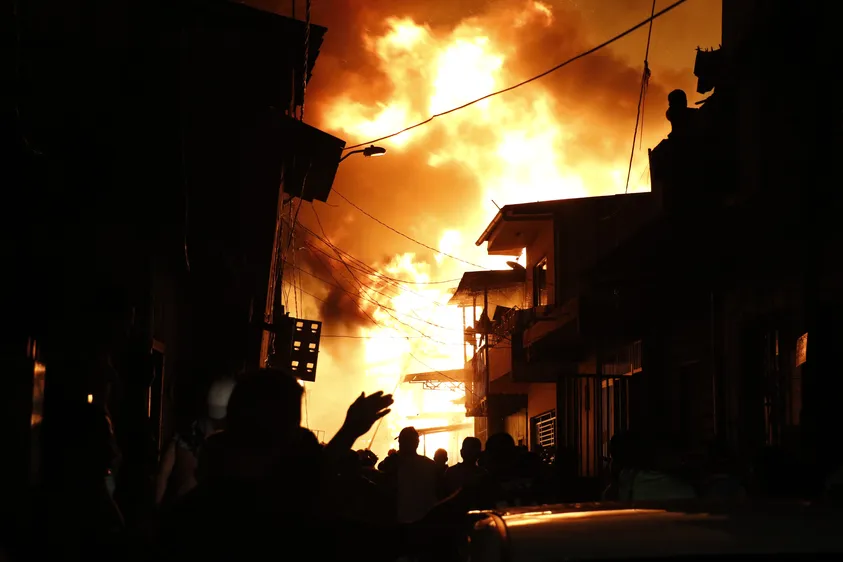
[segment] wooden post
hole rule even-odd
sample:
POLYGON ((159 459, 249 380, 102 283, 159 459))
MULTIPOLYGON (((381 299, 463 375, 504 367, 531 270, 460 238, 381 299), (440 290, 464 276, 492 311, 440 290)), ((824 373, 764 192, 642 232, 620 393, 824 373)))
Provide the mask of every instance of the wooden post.
POLYGON ((484 303, 483 336, 484 343, 485 383, 485 395, 487 399, 487 405, 488 401, 490 380, 489 351, 489 339, 488 322, 485 320, 490 320, 488 306, 489 306, 488 299, 488 288, 484 286, 484 303))

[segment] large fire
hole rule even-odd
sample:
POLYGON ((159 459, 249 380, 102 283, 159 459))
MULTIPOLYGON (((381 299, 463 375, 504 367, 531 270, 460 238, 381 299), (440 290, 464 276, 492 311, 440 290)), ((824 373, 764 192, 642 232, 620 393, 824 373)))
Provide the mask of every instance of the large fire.
MULTIPOLYGON (((473 243, 497 211, 496 205, 624 192, 640 70, 624 67, 629 84, 628 120, 604 137, 590 128, 600 125, 599 115, 584 115, 541 82, 489 99, 378 144, 388 148, 388 155, 376 162, 342 164, 335 187, 345 194, 352 194, 346 170, 365 167, 376 183, 381 162, 398 159, 422 161, 430 173, 454 169, 454 183, 469 177, 479 188, 471 200, 454 200, 460 219, 445 229, 414 231, 420 240, 464 261, 432 253, 406 240, 406 250, 382 262, 377 272, 357 273, 355 299, 369 321, 349 328, 346 342, 324 341, 317 384, 309 390, 311 426, 331 434, 342 420, 345 404, 362 390, 396 392, 393 413, 357 446, 370 447, 382 458, 403 426, 411 425, 419 429, 465 424, 465 429, 427 435, 422 442, 428 457, 439 447, 447 449, 452 463, 458 460, 460 439, 474 432, 463 406, 464 392, 451 388, 425 390, 418 384, 399 384, 405 374, 460 369, 464 366, 463 320, 460 309, 446 305, 462 273, 475 268, 464 262, 490 269, 506 268, 505 258, 489 256, 473 243), (601 145, 601 156, 583 157, 582 137, 586 132, 601 145), (365 370, 365 379, 348 382, 354 369, 365 370)), ((548 4, 525 0, 490 14, 469 17, 445 28, 435 28, 406 17, 385 18, 381 25, 361 35, 368 57, 381 77, 372 87, 384 87, 383 95, 359 96, 360 87, 325 102, 319 126, 355 143, 383 136, 524 79, 516 37, 551 31, 559 14, 548 4)), ((449 186, 419 184, 411 172, 404 177, 391 177, 384 190, 405 192, 404 205, 417 208, 419 223, 438 224, 422 215, 428 191, 448 192, 449 186)), ((332 198, 343 209, 344 218, 324 223, 334 243, 342 248, 363 219, 355 210, 332 198)), ((635 158, 629 192, 648 190, 646 153, 635 158)), ((654 120, 649 126, 649 139, 663 137, 667 123, 654 120)), ((371 212, 377 194, 361 200, 359 189, 350 197, 371 212)), ((400 228, 403 224, 383 215, 379 218, 400 228)), ((326 333, 338 334, 339 328, 326 324, 326 333)), ((332 212, 316 203, 316 213, 332 212)), ((302 222, 313 225, 304 212, 302 222)))

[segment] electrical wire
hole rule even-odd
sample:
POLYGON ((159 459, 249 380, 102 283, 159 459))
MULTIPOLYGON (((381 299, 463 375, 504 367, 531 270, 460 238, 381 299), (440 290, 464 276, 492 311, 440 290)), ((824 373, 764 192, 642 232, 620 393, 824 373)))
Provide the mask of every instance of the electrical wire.
MULTIPOLYGON (((377 288, 370 285, 365 285, 368 290, 381 295, 387 298, 393 299, 401 296, 406 293, 413 295, 440 308, 450 308, 450 304, 446 302, 443 303, 436 299, 417 292, 410 289, 399 280, 381 276, 377 270, 364 269, 357 267, 350 263, 345 263, 348 267, 370 277, 373 281, 377 281, 377 288), (390 289, 391 293, 384 292, 382 289, 390 289)), ((330 255, 318 248, 305 242, 307 248, 336 261, 340 261, 335 257, 330 255)), ((342 249, 335 246, 328 245, 325 240, 317 238, 323 243, 335 252, 345 253, 342 249)), ((315 253, 314 256, 329 272, 332 269, 323 262, 315 253)), ((453 294, 453 291, 446 290, 446 293, 453 294)), ((332 274, 332 279, 336 279, 332 274)))
POLYGON ((632 27, 600 44, 569 59, 539 74, 508 87, 488 94, 451 109, 432 115, 425 120, 404 128, 396 132, 368 141, 347 147, 343 150, 351 150, 366 146, 395 137, 399 135, 430 123, 435 119, 464 109, 485 100, 511 91, 538 80, 553 73, 574 62, 601 50, 615 42, 627 36, 661 16, 683 4, 688 0, 677 0, 677 1, 632 27))
MULTIPOLYGON (((422 322, 437 328, 454 331, 463 331, 436 324, 420 317, 418 315, 412 316, 402 313, 375 300, 365 295, 366 300, 382 308, 390 316, 398 322, 426 336, 423 332, 403 322, 388 312, 392 311, 400 315, 407 316, 411 318, 422 322)), ((343 258, 340 262, 344 265, 356 284, 358 285, 360 293, 355 294, 344 289, 341 283, 338 282, 335 276, 331 273, 331 277, 334 281, 339 289, 353 296, 360 296, 361 293, 365 293, 364 288, 380 293, 389 298, 394 298, 393 296, 385 294, 363 283, 355 276, 351 270, 351 266, 343 258)), ((341 258, 344 251, 333 244, 329 239, 321 237, 317 234, 310 231, 314 236, 325 244, 330 248, 341 258)), ((325 232, 317 213, 313 208, 315 217, 323 233, 325 232)), ((369 274, 373 273, 378 274, 376 270, 370 268, 371 272, 367 271, 363 273, 369 274)), ((401 289, 415 294, 425 299, 424 295, 419 295, 410 291, 404 287, 401 289)), ((326 283, 328 282, 315 276, 309 272, 305 271, 305 273, 309 274, 326 283)), ((450 343, 442 342, 437 342, 441 344, 450 345, 450 343)), ((508 337, 502 337, 503 340, 510 341, 508 337)), ((323 267, 326 264, 322 263, 323 267)), ((327 268, 330 273, 330 268, 327 268)))
POLYGON ((335 193, 353 207, 369 218, 393 232, 416 244, 434 252, 462 263, 482 270, 487 270, 489 269, 437 249, 406 234, 391 226, 369 213, 343 195, 335 189, 331 191, 335 193))
MULTIPOLYGON (((440 325, 422 318, 401 312, 394 308, 384 304, 365 294, 366 290, 356 293, 345 288, 339 284, 330 282, 308 271, 291 264, 295 268, 300 271, 323 283, 338 289, 352 297, 363 297, 366 301, 379 307, 386 311, 390 311, 402 316, 425 323, 433 327, 446 330, 463 332, 460 330, 440 325)), ((376 290, 366 285, 361 282, 361 288, 368 289, 374 291, 376 290)), ((393 297, 389 295, 384 295, 391 299, 393 297)))
MULTIPOLYGON (((439 370, 434 369, 417 357, 412 352, 408 352, 408 355, 432 372, 439 374, 452 382, 462 383, 464 381, 460 381, 449 376, 439 370)), ((436 343, 444 345, 455 345, 450 343, 440 342, 423 333, 419 332, 420 336, 412 339, 422 338, 427 339, 436 343)), ((358 305, 358 306, 376 327, 389 328, 381 324, 358 305)), ((353 339, 380 339, 376 337, 371 337, 359 336, 353 339)), ((304 293, 313 297, 322 302, 326 302, 325 300, 308 293, 304 293)), ((410 337, 406 336, 404 337, 397 337, 393 339, 411 339, 410 337)), ((324 335, 320 337, 345 337, 340 335, 330 336, 326 336, 324 335)), ((461 343, 456 345, 465 345, 461 343)), ((407 326, 413 329, 411 326, 407 326)))
MULTIPOLYGON (((389 276, 380 272, 375 268, 349 253, 343 250, 339 250, 343 255, 351 260, 351 268, 369 275, 373 275, 381 279, 402 287, 408 285, 436 285, 454 283, 459 283, 462 279, 456 278, 432 281, 409 281, 389 276)), ((301 224, 297 226, 303 229, 314 238, 322 242, 327 246, 332 246, 318 234, 301 224)), ((342 261, 334 255, 329 254, 323 250, 304 242, 312 249, 335 261, 342 261)), ((337 248, 330 248, 333 250, 337 248)))
MULTIPOLYGON (((383 275, 376 269, 334 245, 317 234, 305 228, 310 234, 334 252, 334 256, 311 244, 304 242, 308 248, 342 264, 347 269, 352 269, 383 282, 385 286, 388 286, 394 290, 400 289, 401 292, 406 292, 432 302, 438 302, 406 287, 412 282, 402 282, 402 280, 383 275), (335 255, 345 255, 348 259, 339 259, 335 255), (353 262, 358 262, 361 266, 355 266, 353 262)), ((400 295, 400 291, 389 297, 393 298, 400 295)), ((437 303, 441 306, 448 306, 447 304, 437 303)), ((450 281, 460 281, 455 279, 450 281)))
MULTIPOLYGON (((387 315, 397 322, 438 344, 447 345, 445 342, 442 342, 433 338, 411 325, 404 322, 398 318, 392 315, 388 309, 381 307, 387 315)), ((315 209, 313 207, 314 215, 325 239, 331 247, 335 247, 330 242, 315 209)), ((356 303, 358 307, 375 325, 380 326, 380 324, 367 312, 358 304, 356 303)), ((363 293, 363 285, 355 275, 351 269, 346 269, 361 289, 363 293)), ((337 252, 337 256, 340 257, 341 253, 337 252)))
MULTIPOLYGON (((385 279, 377 279, 383 282, 384 288, 389 288, 396 292, 390 294, 370 286, 366 286, 371 290, 388 298, 394 298, 400 296, 403 292, 407 292, 419 297, 437 306, 446 307, 450 305, 443 303, 411 290, 397 282, 389 281, 385 279), (399 293, 398 289, 402 290, 399 293)), ((336 261, 340 261, 335 257, 330 255, 304 242, 306 247, 336 261)), ((361 268, 351 267, 364 274, 377 277, 377 270, 371 269, 364 270, 361 268)), ((329 272, 331 268, 315 255, 314 256, 329 272)), ((313 236, 330 248, 326 241, 312 233, 313 236)), ((339 248, 333 247, 332 250, 348 254, 339 248)), ((356 260, 358 259, 351 256, 352 259, 356 260)), ((366 265, 367 269, 372 267, 366 265)), ((310 274, 310 272, 305 271, 305 273, 310 274)), ((332 279, 336 280, 332 275, 332 279)))
MULTIPOLYGON (((418 316, 398 311, 394 308, 384 304, 365 294, 364 298, 370 303, 403 316, 426 323, 434 327, 453 331, 457 330, 428 321, 418 316)), ((294 264, 289 264, 300 273, 303 273, 329 286, 336 288, 345 293, 351 296, 364 296, 347 289, 332 276, 333 282, 324 279, 309 271, 294 264)), ((362 284, 367 291, 371 291, 391 299, 398 295, 389 295, 365 284, 362 284)), ((433 300, 428 300, 433 304, 448 307, 444 305, 433 300)), ((299 287, 303 286, 300 279, 299 287)))
MULTIPOLYGON (((409 285, 420 286, 438 285, 445 284, 457 283, 462 280, 457 278, 433 281, 409 281, 389 276, 379 272, 361 260, 360 260, 349 254, 345 254, 356 262, 364 263, 365 267, 351 265, 351 268, 368 275, 372 275, 389 284, 402 287, 409 285)), ((334 261, 341 261, 335 256, 329 254, 322 249, 305 242, 308 247, 334 261)), ((323 241, 317 236, 313 236, 318 240, 323 241)))
POLYGON ((644 64, 638 102, 636 118, 628 169, 628 173, 625 188, 625 193, 628 193, 629 185, 635 152, 635 145, 642 116, 642 111, 646 92, 650 76, 650 71, 648 59, 651 41, 654 16, 657 0, 653 0, 647 40, 644 60, 644 64))
MULTIPOLYGON (((425 339, 421 336, 362 336, 356 335, 334 334, 324 334, 319 337, 323 338, 346 339, 376 340, 382 339, 389 340, 402 340, 425 339)), ((460 343, 455 345, 461 345, 460 343)))

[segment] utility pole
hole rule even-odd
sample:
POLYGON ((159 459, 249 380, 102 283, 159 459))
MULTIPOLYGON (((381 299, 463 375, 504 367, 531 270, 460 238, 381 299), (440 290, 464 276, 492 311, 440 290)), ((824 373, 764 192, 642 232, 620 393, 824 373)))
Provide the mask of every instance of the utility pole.
MULTIPOLYGON (((284 219, 286 205, 285 196, 285 184, 289 164, 285 158, 281 164, 281 180, 279 184, 275 234, 271 262, 268 290, 263 319, 264 328, 261 342, 260 361, 260 367, 268 366, 270 356, 276 352, 279 337, 278 330, 282 325, 286 316, 286 312, 283 302, 283 275, 291 232, 292 225, 288 224, 284 219), (271 332, 265 329, 265 324, 269 324, 275 329, 271 332)), ((288 118, 296 119, 296 69, 294 64, 290 76, 290 104, 286 111, 288 118)), ((296 4, 292 0, 292 16, 295 20, 296 4)), ((292 205, 292 197, 289 204, 292 205)))
POLYGON ((484 356, 484 361, 485 367, 484 371, 485 389, 484 393, 486 398, 487 413, 490 393, 490 376, 489 353, 489 329, 490 319, 489 314, 488 287, 484 287, 484 308, 482 321, 483 321, 484 356))

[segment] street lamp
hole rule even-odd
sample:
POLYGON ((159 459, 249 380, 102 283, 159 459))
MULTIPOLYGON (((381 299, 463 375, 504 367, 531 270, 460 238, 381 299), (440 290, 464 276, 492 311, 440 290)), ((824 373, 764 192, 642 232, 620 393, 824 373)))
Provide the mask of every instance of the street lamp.
POLYGON ((363 153, 365 157, 383 156, 386 152, 386 149, 382 147, 371 145, 371 146, 361 149, 351 151, 345 154, 339 161, 341 162, 350 156, 356 154, 363 153))

